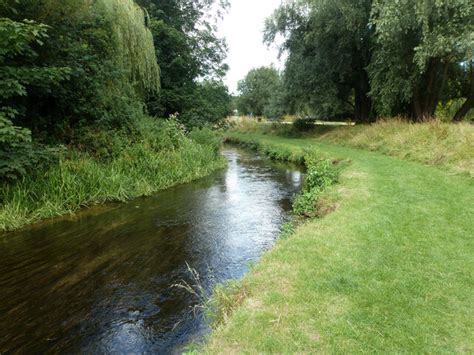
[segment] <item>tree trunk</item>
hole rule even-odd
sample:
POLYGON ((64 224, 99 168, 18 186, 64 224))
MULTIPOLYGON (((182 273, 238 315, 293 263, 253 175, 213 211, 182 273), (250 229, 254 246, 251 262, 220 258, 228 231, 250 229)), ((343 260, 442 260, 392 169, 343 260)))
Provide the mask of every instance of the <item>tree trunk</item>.
POLYGON ((447 73, 449 62, 443 63, 442 72, 440 69, 441 61, 435 57, 429 63, 427 71, 420 80, 420 82, 414 90, 412 101, 412 118, 416 121, 420 122, 426 119, 429 119, 434 116, 440 95, 447 73))
POLYGON ((369 98, 370 87, 368 75, 365 70, 361 70, 359 79, 357 85, 355 89, 355 111, 354 109, 355 122, 366 123, 372 122, 371 121, 372 101, 370 97, 369 98))
POLYGON ((470 67, 470 91, 468 95, 469 95, 467 99, 460 109, 457 111, 453 119, 454 122, 459 122, 463 120, 466 115, 469 111, 471 109, 474 107, 474 72, 473 63, 471 60, 470 67))

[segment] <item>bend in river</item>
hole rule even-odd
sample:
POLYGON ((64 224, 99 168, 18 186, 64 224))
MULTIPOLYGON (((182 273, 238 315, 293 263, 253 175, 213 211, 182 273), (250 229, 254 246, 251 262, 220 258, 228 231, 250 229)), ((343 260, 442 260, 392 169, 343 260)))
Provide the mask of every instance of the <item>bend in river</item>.
POLYGON ((173 285, 184 281, 193 283, 187 264, 198 271, 203 288, 208 292, 217 283, 230 279, 242 277, 250 263, 257 261, 263 252, 272 246, 282 223, 288 218, 293 197, 300 189, 302 182, 302 171, 296 166, 272 162, 253 153, 228 147, 223 152, 229 162, 227 169, 201 180, 164 191, 152 197, 82 212, 76 218, 44 223, 0 239, 0 352, 70 352, 77 353, 118 352, 122 353, 163 352, 178 352, 184 345, 206 333, 209 329, 201 315, 195 316, 191 310, 199 301, 190 293, 173 285))

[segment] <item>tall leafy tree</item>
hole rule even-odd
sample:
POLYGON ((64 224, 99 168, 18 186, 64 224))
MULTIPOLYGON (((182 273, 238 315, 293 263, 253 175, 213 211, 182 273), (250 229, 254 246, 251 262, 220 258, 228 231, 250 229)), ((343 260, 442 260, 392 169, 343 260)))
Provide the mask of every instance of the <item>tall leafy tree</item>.
POLYGON ((228 68, 224 61, 227 50, 225 41, 217 36, 216 18, 211 16, 211 10, 225 11, 228 6, 227 1, 211 0, 199 0, 195 1, 181 0, 137 0, 140 4, 146 8, 151 17, 150 26, 154 36, 157 57, 162 71, 161 75, 162 89, 159 94, 149 97, 148 102, 149 112, 156 116, 165 117, 175 113, 179 113, 180 120, 189 125, 198 123, 194 113, 198 110, 202 111, 202 107, 196 107, 195 97, 201 96, 202 87, 199 83, 202 79, 219 80, 224 76, 228 68))
MULTIPOLYGON (((374 0, 371 25, 376 29, 376 46, 373 59, 369 67, 373 96, 380 114, 385 115, 404 113, 418 119, 432 116, 449 79, 450 67, 472 62, 474 51, 474 5, 473 1, 457 0, 436 0, 402 1, 374 0)), ((469 75, 469 69, 464 73, 469 75)), ((467 99, 469 104, 473 99, 467 99)))
POLYGON ((267 20, 265 38, 266 43, 272 43, 279 34, 285 38, 281 50, 288 52, 285 74, 285 85, 288 90, 288 101, 293 111, 306 111, 324 117, 330 117, 345 113, 351 112, 357 121, 368 121, 371 116, 372 101, 369 96, 370 88, 367 66, 371 59, 371 45, 373 29, 369 25, 372 0, 353 1, 347 0, 299 0, 285 3, 278 8, 272 17, 267 20))
POLYGON ((12 100, 11 104, 20 112, 15 123, 31 129, 35 136, 51 137, 69 143, 79 127, 101 124, 110 128, 127 126, 132 120, 143 113, 144 95, 159 90, 159 68, 156 59, 151 32, 145 26, 145 16, 143 10, 132 0, 100 0, 91 2, 87 0, 24 0, 20 2, 13 0, 6 0, 14 10, 4 10, 0 15, 18 22, 25 18, 48 25, 48 37, 43 46, 35 46, 35 55, 27 57, 17 57, 14 62, 20 66, 25 65, 59 67, 69 67, 71 79, 56 86, 46 88, 36 85, 28 85, 28 95, 12 100))
POLYGON ((261 116, 265 115, 272 116, 278 115, 279 96, 278 96, 281 91, 281 79, 279 71, 273 67, 260 67, 249 71, 245 78, 238 83, 238 89, 240 96, 237 103, 238 110, 243 114, 253 114, 257 116, 261 116))

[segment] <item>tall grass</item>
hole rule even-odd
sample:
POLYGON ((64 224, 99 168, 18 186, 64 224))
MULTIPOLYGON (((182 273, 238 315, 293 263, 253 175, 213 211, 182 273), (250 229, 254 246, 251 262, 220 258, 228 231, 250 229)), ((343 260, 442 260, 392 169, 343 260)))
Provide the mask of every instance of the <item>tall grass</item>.
POLYGON ((114 201, 125 201, 135 197, 145 196, 179 183, 185 183, 206 175, 225 165, 225 160, 217 154, 214 145, 199 144, 188 138, 182 140, 178 148, 159 151, 153 150, 147 142, 137 143, 125 148, 118 157, 107 161, 98 160, 85 153, 74 153, 72 157, 65 159, 45 172, 27 176, 13 184, 5 184, 0 187, 3 203, 0 210, 0 231, 10 231, 43 219, 72 213, 83 207, 114 201))
POLYGON ((446 167, 456 172, 469 174, 474 177, 474 126, 468 123, 456 124, 446 123, 436 120, 429 121, 424 123, 411 123, 401 119, 381 120, 370 126, 348 127, 335 129, 321 135, 321 138, 330 142, 381 152, 385 154, 430 165, 446 167))

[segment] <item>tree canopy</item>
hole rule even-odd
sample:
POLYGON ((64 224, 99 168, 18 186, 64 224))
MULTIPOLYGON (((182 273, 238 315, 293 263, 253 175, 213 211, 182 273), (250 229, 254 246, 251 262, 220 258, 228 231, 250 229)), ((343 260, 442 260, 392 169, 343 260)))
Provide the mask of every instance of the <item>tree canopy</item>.
MULTIPOLYGON (((201 105, 201 101, 195 99, 202 96, 203 85, 199 83, 204 80, 211 80, 204 87, 220 81, 229 67, 224 62, 228 50, 225 41, 217 36, 216 18, 210 15, 212 11, 217 9, 219 13, 224 12, 228 6, 227 1, 205 0, 192 1, 180 0, 138 0, 139 3, 147 8, 151 18, 150 28, 154 37, 157 58, 162 70, 162 87, 159 94, 151 96, 147 101, 149 112, 156 116, 165 117, 177 113, 180 121, 187 125, 202 125, 210 122, 208 118, 212 116, 211 123, 223 118, 213 115, 214 110, 203 112, 203 107, 212 107, 209 105, 201 105), (204 115, 200 120, 196 115, 197 111, 204 115)), ((217 97, 226 98, 226 91, 224 85, 218 85, 221 91, 217 97)), ((230 103, 222 102, 222 106, 230 103)))
POLYGON ((361 122, 370 121, 377 117, 400 114, 419 119, 433 115, 441 99, 464 97, 464 113, 472 103, 470 86, 463 84, 462 94, 459 90, 452 91, 455 82, 470 81, 470 67, 473 60, 474 46, 474 5, 471 1, 459 0, 430 0, 414 1, 365 0, 355 2, 348 0, 294 0, 282 4, 266 22, 265 41, 270 44, 280 35, 284 40, 280 50, 288 53, 284 76, 287 106, 294 112, 309 112, 322 118, 346 114, 361 122))
POLYGON ((237 102, 237 108, 241 114, 252 114, 257 116, 261 116, 265 115, 272 118, 278 118, 274 116, 279 116, 281 111, 279 105, 280 96, 278 94, 282 88, 281 76, 277 69, 273 67, 261 67, 249 71, 245 78, 238 83, 238 89, 240 96, 237 102))

